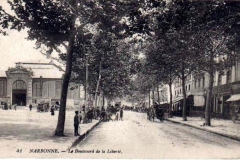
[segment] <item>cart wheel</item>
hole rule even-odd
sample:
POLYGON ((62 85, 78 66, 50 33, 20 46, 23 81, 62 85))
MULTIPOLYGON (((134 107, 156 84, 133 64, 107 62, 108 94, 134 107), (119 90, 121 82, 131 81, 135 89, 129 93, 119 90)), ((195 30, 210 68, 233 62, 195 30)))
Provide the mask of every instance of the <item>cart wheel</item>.
POLYGON ((235 115, 234 117, 233 115, 232 120, 235 124, 236 119, 235 115))

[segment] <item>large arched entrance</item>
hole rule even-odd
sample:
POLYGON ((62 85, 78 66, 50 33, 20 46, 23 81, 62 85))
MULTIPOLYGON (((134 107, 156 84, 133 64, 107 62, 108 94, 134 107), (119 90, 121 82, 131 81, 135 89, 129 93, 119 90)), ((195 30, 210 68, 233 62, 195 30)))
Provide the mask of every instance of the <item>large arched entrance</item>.
POLYGON ((12 92, 12 104, 16 104, 20 106, 25 106, 26 104, 27 87, 25 82, 21 80, 18 80, 13 83, 12 92))

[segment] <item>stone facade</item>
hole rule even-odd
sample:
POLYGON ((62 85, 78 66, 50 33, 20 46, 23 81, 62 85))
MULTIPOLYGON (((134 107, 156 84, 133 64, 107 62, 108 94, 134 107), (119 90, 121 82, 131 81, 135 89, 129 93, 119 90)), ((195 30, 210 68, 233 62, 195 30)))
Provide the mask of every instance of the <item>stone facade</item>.
MULTIPOLYGON (((54 78, 53 76, 49 77, 45 75, 40 76, 35 71, 30 68, 26 68, 17 64, 15 68, 10 68, 5 72, 6 76, 1 75, 0 80, 0 100, 8 103, 9 104, 16 104, 20 106, 25 106, 30 104, 37 104, 43 101, 48 102, 56 101, 60 101, 62 82, 62 78, 58 77, 54 78), (34 76, 38 75, 39 77, 34 76)), ((69 84, 68 94, 67 101, 67 106, 74 107, 74 102, 77 101, 83 103, 84 99, 84 94, 83 87, 78 84, 69 84)), ((44 64, 45 67, 52 64, 44 64)), ((49 73, 52 72, 49 70, 45 70, 49 73)), ((30 65, 34 66, 34 64, 30 65)), ((35 64, 37 65, 39 66, 39 64, 35 64)))

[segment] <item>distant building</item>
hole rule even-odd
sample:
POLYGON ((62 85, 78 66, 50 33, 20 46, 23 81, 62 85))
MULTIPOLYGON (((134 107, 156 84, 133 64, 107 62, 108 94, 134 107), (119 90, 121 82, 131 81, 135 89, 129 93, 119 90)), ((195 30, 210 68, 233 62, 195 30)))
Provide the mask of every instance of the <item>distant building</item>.
MULTIPOLYGON (((0 101, 4 101, 8 103, 15 104, 21 106, 25 106, 30 104, 35 104, 39 103, 43 101, 52 102, 60 102, 61 91, 62 85, 62 80, 64 72, 61 68, 56 65, 52 63, 26 63, 16 63, 16 68, 10 68, 6 71, 0 71, 0 101)), ((83 103, 84 99, 84 91, 82 86, 78 84, 69 84, 68 94, 67 101, 67 106, 74 106, 74 104, 78 104, 83 103)))
POLYGON ((169 85, 163 85, 163 84, 159 86, 159 94, 160 98, 159 96, 160 102, 160 104, 169 103, 170 101, 170 97, 169 93, 170 93, 169 89, 169 85))
MULTIPOLYGON (((173 83, 172 85, 173 93, 172 91, 173 96, 172 101, 173 101, 172 106, 172 111, 173 115, 177 115, 180 116, 182 115, 183 107, 183 95, 182 84, 182 80, 180 78, 176 78, 173 83)), ((186 97, 187 95, 186 103, 187 115, 189 115, 190 108, 192 107, 193 100, 193 96, 191 92, 192 90, 192 77, 190 74, 186 79, 185 85, 186 97)))

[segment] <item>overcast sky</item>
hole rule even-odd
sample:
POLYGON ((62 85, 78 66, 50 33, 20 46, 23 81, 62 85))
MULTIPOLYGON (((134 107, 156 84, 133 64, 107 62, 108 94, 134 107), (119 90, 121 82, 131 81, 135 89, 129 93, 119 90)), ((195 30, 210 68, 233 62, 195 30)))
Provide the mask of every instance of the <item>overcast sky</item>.
MULTIPOLYGON (((7 33, 10 35, 6 36, 0 35, 0 70, 5 70, 9 68, 7 67, 13 67, 15 66, 15 62, 49 62, 51 61, 45 57, 47 56, 42 55, 39 50, 34 49, 35 45, 35 42, 26 40, 27 35, 27 31, 23 31, 19 32, 14 30, 12 30, 7 33)), ((7 11, 11 12, 7 0, 0 0, 0 6, 1 6, 7 11)))

